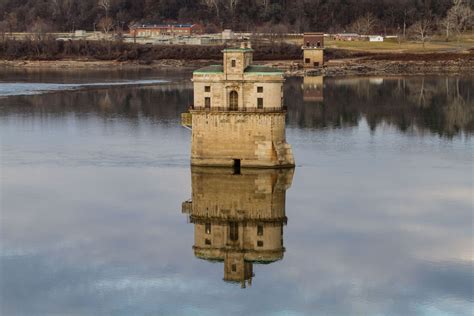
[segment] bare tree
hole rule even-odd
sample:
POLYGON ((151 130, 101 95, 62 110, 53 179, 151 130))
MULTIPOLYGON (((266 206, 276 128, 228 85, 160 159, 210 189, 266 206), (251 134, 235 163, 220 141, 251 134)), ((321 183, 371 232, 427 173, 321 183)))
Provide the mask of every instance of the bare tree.
POLYGON ((232 16, 233 17, 235 13, 236 8, 239 2, 239 0, 227 0, 227 5, 232 16))
POLYGON ((33 34, 32 37, 33 39, 32 44, 35 49, 37 57, 43 54, 51 51, 51 44, 56 42, 51 35, 47 34, 52 31, 52 25, 47 21, 40 18, 36 18, 36 20, 28 27, 28 31, 33 34))
POLYGON ((34 33, 36 39, 40 41, 40 40, 44 39, 45 35, 50 32, 52 31, 52 27, 50 23, 49 23, 45 20, 38 18, 34 21, 34 22, 28 29, 29 32, 34 33))
POLYGON ((399 47, 401 47, 402 37, 401 29, 400 26, 397 26, 397 33, 396 31, 397 36, 397 40, 399 47))
POLYGON ((216 12, 217 18, 219 21, 220 19, 220 13, 219 8, 220 0, 202 0, 205 5, 209 8, 211 9, 214 8, 216 12))
POLYGON ((353 23, 352 28, 354 31, 360 34, 364 34, 367 35, 371 33, 374 29, 377 23, 377 20, 375 16, 369 12, 365 15, 361 17, 360 17, 353 23))
POLYGON ((472 26, 473 22, 473 11, 470 7, 468 1, 464 0, 453 0, 453 6, 449 10, 446 18, 446 22, 449 26, 455 33, 457 38, 458 44, 459 45, 460 38, 463 33, 472 26))
POLYGON ((447 17, 440 21, 440 27, 444 29, 445 33, 446 41, 448 41, 450 36, 450 32, 452 29, 452 25, 450 19, 447 17))
POLYGON ((353 22, 351 26, 352 31, 353 31, 358 34, 362 34, 364 28, 362 19, 360 18, 359 18, 353 22))
POLYGON ((365 29, 366 35, 372 32, 373 32, 374 29, 378 22, 377 18, 371 13, 370 12, 363 16, 363 19, 365 23, 365 29))
POLYGON ((425 47, 425 43, 432 28, 432 20, 431 16, 427 15, 418 21, 413 24, 410 29, 414 36, 422 42, 423 50, 425 47))
POLYGON ((104 33, 107 34, 113 29, 114 25, 112 18, 108 17, 105 17, 101 19, 100 20, 97 25, 98 25, 99 29, 100 27, 104 33))
POLYGON ((18 27, 18 21, 16 13, 10 13, 6 16, 5 20, 8 26, 8 30, 10 34, 11 36, 13 32, 13 31, 17 29, 18 27))
POLYGON ((1 41, 5 41, 6 37, 6 33, 8 32, 8 23, 5 21, 0 21, 0 33, 1 41))
POLYGON ((403 38, 406 39, 407 31, 407 25, 409 22, 413 17, 416 12, 416 9, 412 8, 405 8, 403 11, 403 38))
POLYGON ((74 7, 75 3, 75 0, 51 0, 50 4, 51 6, 51 10, 52 16, 56 19, 60 19, 64 27, 69 27, 72 32, 75 30, 74 27, 76 19, 74 7))
POLYGON ((113 0, 99 0, 98 4, 105 12, 105 18, 100 19, 98 25, 107 35, 109 31, 112 30, 113 26, 113 22, 112 18, 109 17, 109 12, 111 5, 111 1, 113 0))
POLYGON ((270 0, 259 0, 258 3, 263 6, 264 10, 264 13, 266 13, 268 9, 269 3, 270 5, 270 0))
POLYGON ((105 17, 107 20, 111 4, 111 0, 99 0, 98 4, 103 10, 104 8, 105 13, 105 17))

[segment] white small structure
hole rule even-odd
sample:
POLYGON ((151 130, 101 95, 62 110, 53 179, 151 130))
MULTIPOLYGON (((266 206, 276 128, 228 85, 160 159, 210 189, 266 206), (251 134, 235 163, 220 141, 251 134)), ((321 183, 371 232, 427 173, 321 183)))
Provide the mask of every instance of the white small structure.
POLYGON ((381 36, 377 36, 379 35, 375 36, 369 36, 369 42, 383 42, 384 40, 385 39, 381 36))
POLYGON ((229 40, 234 39, 235 36, 233 31, 230 29, 226 29, 222 31, 222 40, 229 40))
POLYGON ((75 30, 74 36, 77 37, 83 37, 87 35, 86 31, 84 30, 75 30))

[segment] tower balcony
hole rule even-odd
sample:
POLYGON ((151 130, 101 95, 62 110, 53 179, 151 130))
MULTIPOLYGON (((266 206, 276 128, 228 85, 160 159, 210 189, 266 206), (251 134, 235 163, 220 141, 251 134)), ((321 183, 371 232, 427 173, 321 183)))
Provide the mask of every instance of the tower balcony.
POLYGON ((324 47, 315 45, 305 45, 301 46, 302 51, 303 50, 308 49, 317 49, 324 50, 324 47))
POLYGON ((181 114, 181 122, 182 126, 188 128, 188 129, 192 128, 192 114, 190 112, 186 112, 181 114))
POLYGON ((287 110, 287 106, 273 107, 265 107, 261 108, 251 107, 240 107, 236 108, 228 107, 214 107, 216 106, 208 107, 199 107, 192 105, 189 108, 189 112, 197 111, 208 112, 232 112, 255 113, 279 113, 286 112, 287 110))
POLYGON ((190 105, 187 112, 181 113, 181 125, 186 128, 192 129, 192 114, 195 113, 233 113, 237 114, 242 113, 250 114, 273 113, 287 113, 287 106, 275 107, 266 107, 262 108, 250 107, 245 108, 241 107, 237 108, 225 107, 197 107, 193 105, 190 105))
POLYGON ((185 214, 192 214, 192 201, 191 199, 182 203, 182 213, 185 214))

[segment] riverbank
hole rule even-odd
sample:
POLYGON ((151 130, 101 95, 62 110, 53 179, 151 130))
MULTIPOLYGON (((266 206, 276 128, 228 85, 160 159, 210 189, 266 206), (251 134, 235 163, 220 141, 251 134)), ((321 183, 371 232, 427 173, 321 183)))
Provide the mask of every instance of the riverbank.
MULTIPOLYGON (((222 50, 227 46, 185 45, 145 45, 117 42, 63 41, 46 38, 38 41, 16 40, 7 40, 0 43, 0 66, 30 69, 65 70, 69 69, 106 70, 131 70, 135 69, 178 70, 188 71, 212 64, 222 64, 222 50)), ((304 71, 303 66, 303 53, 299 45, 280 42, 282 43, 254 43, 254 63, 280 68, 285 70, 287 76, 319 75, 332 76, 359 75, 406 75, 429 74, 462 74, 474 72, 474 48, 459 48, 420 50, 411 48, 406 50, 370 49, 326 48, 324 52, 325 64, 322 68, 304 71)))
MULTIPOLYGON (((460 58, 451 60, 384 60, 362 59, 355 59, 337 60, 329 61, 324 68, 306 71, 306 75, 313 75, 313 76, 322 75, 331 77, 340 76, 356 75, 360 76, 381 75, 389 76, 396 75, 437 75, 441 74, 460 75, 472 74, 474 71, 474 59, 465 60, 467 59, 460 58)), ((293 75, 300 76, 305 75, 305 71, 301 70, 297 71, 293 71, 293 75)))
MULTIPOLYGON (((420 56, 391 56, 393 55, 363 57, 353 58, 333 59, 328 61, 323 68, 305 71, 302 67, 300 60, 285 60, 261 61, 256 63, 284 69, 286 76, 322 75, 331 77, 353 75, 365 76, 372 75, 417 75, 440 74, 472 74, 474 70, 474 56, 471 52, 467 54, 459 54, 441 57, 428 55, 420 56)), ((100 61, 83 59, 85 60, 66 60, 46 61, 28 60, 0 61, 0 66, 11 68, 59 70, 122 70, 145 69, 168 70, 179 70, 188 71, 211 64, 220 64, 221 60, 182 60, 166 59, 143 63, 139 61, 100 61)))

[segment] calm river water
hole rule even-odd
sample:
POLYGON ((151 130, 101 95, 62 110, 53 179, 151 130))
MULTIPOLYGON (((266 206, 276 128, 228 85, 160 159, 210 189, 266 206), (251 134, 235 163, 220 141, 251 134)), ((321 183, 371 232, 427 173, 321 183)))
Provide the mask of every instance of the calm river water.
POLYGON ((236 177, 226 170, 203 170, 189 167, 191 132, 180 126, 180 115, 192 102, 191 73, 124 72, 16 72, 0 70, 0 186, 1 200, 0 315, 362 315, 471 315, 473 310, 473 189, 474 77, 318 78, 289 78, 285 85, 285 102, 288 107, 287 138, 293 149, 297 165, 294 172, 246 172, 236 177), (199 203, 203 200, 225 213, 226 203, 275 209, 280 213, 260 224, 258 210, 251 214, 242 209, 242 221, 230 223, 217 219, 211 223, 197 219, 199 203), (234 247, 215 246, 227 237, 219 234, 204 242, 201 237, 227 227, 236 241, 237 225, 246 245, 234 247))

